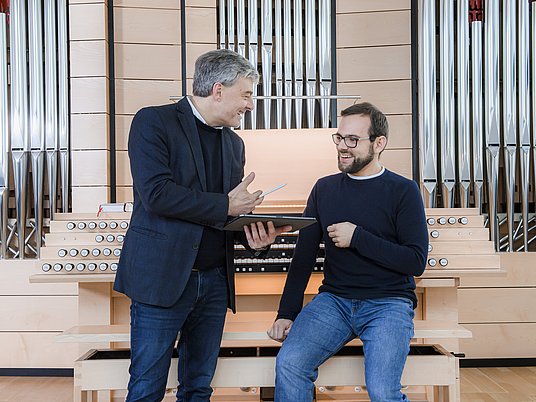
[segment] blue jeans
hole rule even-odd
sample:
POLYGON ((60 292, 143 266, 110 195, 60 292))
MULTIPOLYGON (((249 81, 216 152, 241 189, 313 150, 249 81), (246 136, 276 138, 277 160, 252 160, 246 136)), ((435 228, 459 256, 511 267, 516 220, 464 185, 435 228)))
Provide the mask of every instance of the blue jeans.
POLYGON ((366 386, 371 402, 408 401, 407 397, 400 391, 401 387, 400 380, 408 353, 410 341, 413 336, 413 322, 414 312, 411 300, 400 297, 358 300, 347 299, 325 292, 319 294, 300 312, 293 325, 277 356, 275 402, 312 402, 314 393, 314 382, 317 378, 319 366, 351 340, 358 336, 363 343, 366 386))
POLYGON ((131 309, 131 351, 130 380, 128 386, 127 402, 160 402, 164 396, 173 350, 180 331, 178 347, 179 356, 177 402, 208 402, 212 393, 211 383, 216 366, 227 307, 227 287, 224 267, 206 271, 193 271, 187 285, 179 300, 172 306, 168 308, 144 304, 132 300, 131 309))

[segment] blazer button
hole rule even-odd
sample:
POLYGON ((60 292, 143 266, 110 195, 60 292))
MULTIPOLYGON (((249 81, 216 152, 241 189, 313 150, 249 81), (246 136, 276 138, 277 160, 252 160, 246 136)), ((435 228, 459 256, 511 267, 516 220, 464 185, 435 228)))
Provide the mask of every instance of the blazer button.
POLYGON ((195 244, 191 247, 195 250, 197 250, 199 247, 199 245, 197 244, 195 244))

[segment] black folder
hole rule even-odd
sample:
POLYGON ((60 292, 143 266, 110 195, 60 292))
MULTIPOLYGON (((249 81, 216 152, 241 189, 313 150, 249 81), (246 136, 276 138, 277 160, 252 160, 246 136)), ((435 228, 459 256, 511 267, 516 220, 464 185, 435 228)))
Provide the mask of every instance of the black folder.
POLYGON ((308 217, 300 217, 279 215, 245 214, 234 218, 227 222, 223 229, 229 231, 243 231, 243 226, 260 221, 265 223, 271 221, 272 221, 275 227, 279 227, 288 225, 292 226, 293 231, 299 230, 317 222, 316 218, 308 217))

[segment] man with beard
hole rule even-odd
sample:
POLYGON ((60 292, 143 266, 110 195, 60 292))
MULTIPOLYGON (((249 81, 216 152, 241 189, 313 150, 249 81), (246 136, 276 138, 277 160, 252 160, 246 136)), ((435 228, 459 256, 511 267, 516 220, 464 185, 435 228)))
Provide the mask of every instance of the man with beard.
POLYGON ((317 218, 318 223, 301 230, 280 303, 277 319, 268 333, 271 338, 284 342, 277 357, 275 402, 311 402, 319 366, 352 339, 360 337, 364 348, 366 387, 372 402, 407 401, 406 395, 402 394, 400 381, 413 333, 414 309, 417 303, 414 276, 419 276, 424 272, 428 243, 426 220, 421 196, 417 184, 386 169, 380 164, 379 158, 387 143, 388 125, 385 115, 370 103, 360 103, 343 110, 338 130, 332 137, 338 152, 338 166, 341 172, 318 180, 309 197, 304 215, 317 218), (324 280, 315 298, 302 309, 304 292, 314 266, 321 239, 325 244, 324 280))

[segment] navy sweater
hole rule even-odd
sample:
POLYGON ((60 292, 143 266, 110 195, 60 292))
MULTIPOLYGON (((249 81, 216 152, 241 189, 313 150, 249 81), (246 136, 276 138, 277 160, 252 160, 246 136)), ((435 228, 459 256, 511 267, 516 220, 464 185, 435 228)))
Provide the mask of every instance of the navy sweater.
POLYGON ((320 241, 324 239, 325 245, 324 279, 318 292, 329 292, 341 297, 351 299, 361 299, 391 297, 405 297, 411 299, 416 307, 415 285, 414 276, 419 276, 424 272, 428 246, 428 237, 425 213, 420 193, 416 183, 386 169, 380 176, 356 180, 343 173, 325 177, 317 181, 309 197, 304 215, 317 218, 318 223, 301 230, 291 264, 279 308, 278 317, 294 320, 302 307, 304 292, 313 269, 320 241), (328 235, 327 228, 330 224, 349 222, 357 225, 349 248, 337 248, 328 235))

